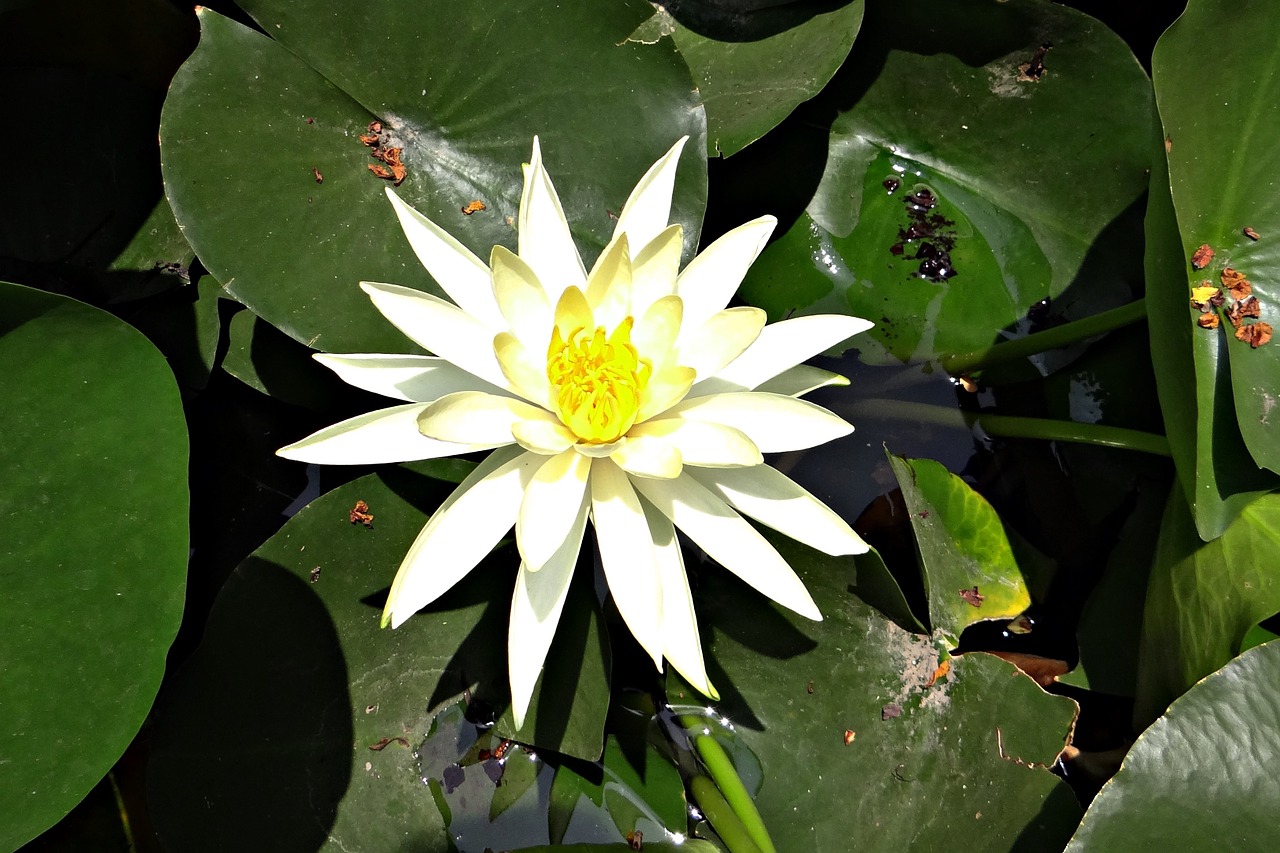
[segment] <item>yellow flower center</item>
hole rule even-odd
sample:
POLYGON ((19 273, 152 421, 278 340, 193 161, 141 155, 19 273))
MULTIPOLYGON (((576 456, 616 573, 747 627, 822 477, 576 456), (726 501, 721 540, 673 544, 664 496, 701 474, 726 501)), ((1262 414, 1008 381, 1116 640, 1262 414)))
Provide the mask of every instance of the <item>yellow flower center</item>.
POLYGON ((590 331, 585 327, 575 328, 565 340, 558 326, 554 329, 548 352, 547 375, 556 392, 556 404, 561 421, 582 441, 594 444, 603 444, 615 441, 627 432, 635 422, 643 392, 652 371, 651 361, 640 358, 629 338, 635 320, 628 316, 609 335, 602 326, 590 331))

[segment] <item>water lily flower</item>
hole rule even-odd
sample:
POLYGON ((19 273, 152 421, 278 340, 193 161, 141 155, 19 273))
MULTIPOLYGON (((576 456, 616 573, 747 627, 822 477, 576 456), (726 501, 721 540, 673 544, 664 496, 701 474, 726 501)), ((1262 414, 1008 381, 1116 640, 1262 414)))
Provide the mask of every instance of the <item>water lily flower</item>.
POLYGON ((393 284, 360 283, 385 317, 433 356, 379 354, 315 355, 346 383, 404 402, 333 425, 277 452, 283 457, 316 463, 363 464, 417 460, 492 450, 431 517, 403 560, 386 603, 382 625, 398 626, 466 576, 513 527, 521 560, 511 607, 508 647, 511 694, 516 725, 521 727, 557 625, 588 522, 593 526, 608 588, 623 621, 660 670, 666 659, 689 683, 713 699, 676 527, 719 564, 785 607, 816 621, 822 617, 800 578, 744 515, 830 555, 859 554, 868 548, 858 535, 823 503, 763 460, 763 454, 813 447, 851 432, 848 422, 797 395, 847 379, 800 363, 873 325, 849 316, 806 316, 767 326, 763 310, 726 306, 777 224, 771 215, 748 222, 717 239, 681 271, 682 227, 668 224, 681 139, 641 178, 618 217, 614 235, 589 271, 582 262, 535 137, 518 211, 518 252, 495 245, 487 264, 387 188, 387 194, 416 256, 452 301, 393 284))

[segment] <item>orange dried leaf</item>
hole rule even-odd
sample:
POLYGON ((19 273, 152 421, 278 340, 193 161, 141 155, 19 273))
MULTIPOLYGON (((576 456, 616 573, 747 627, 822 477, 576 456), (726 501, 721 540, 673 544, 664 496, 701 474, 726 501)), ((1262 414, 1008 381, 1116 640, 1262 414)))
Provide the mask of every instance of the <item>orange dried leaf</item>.
POLYGON ((1259 239, 1259 234, 1252 228, 1247 226, 1243 228, 1243 234, 1251 240, 1256 241, 1259 239))
POLYGON ((351 524, 362 524, 366 527, 371 528, 374 516, 369 513, 369 506, 364 500, 358 500, 349 513, 349 520, 351 524))
POLYGON ((1214 250, 1207 244, 1203 244, 1194 251, 1191 260, 1192 269, 1200 270, 1209 265, 1214 255, 1214 250))
POLYGON ((843 736, 844 743, 846 746, 852 744, 857 734, 852 730, 846 729, 843 736))
POLYGON ((394 180, 394 185, 399 186, 405 179, 407 175, 407 170, 403 163, 398 161, 392 164, 392 173, 394 180))
POLYGON ((391 172, 381 165, 373 164, 369 164, 368 169, 376 176, 383 179, 390 180, 394 177, 391 172))
POLYGON ((485 210, 487 207, 483 201, 477 199, 469 202, 465 205, 461 207, 461 212, 465 215, 469 216, 477 212, 485 210))
POLYGON ((1199 327, 1207 329, 1214 329, 1218 327, 1220 323, 1219 316, 1214 312, 1205 312, 1200 315, 1197 321, 1199 327))
POLYGON ((929 680, 925 685, 926 688, 931 687, 940 679, 944 677, 949 673, 950 667, 950 660, 942 660, 932 674, 929 680))
POLYGON ((368 134, 363 134, 358 137, 361 142, 367 146, 373 146, 377 144, 379 140, 378 135, 368 134))
POLYGON ((1242 325, 1236 329, 1235 337, 1239 340, 1246 342, 1255 349, 1266 344, 1271 340, 1273 329, 1270 324, 1263 322, 1257 322, 1252 324, 1242 325))

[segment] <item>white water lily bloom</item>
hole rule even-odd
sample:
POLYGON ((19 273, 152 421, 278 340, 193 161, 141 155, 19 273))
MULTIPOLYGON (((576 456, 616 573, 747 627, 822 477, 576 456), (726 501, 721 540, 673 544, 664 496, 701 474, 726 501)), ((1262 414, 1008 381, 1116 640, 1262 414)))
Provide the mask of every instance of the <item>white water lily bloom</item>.
POLYGON ((368 354, 315 356, 348 383, 405 402, 331 426, 277 452, 287 458, 330 465, 399 462, 493 450, 432 516, 404 558, 386 603, 382 625, 398 626, 465 576, 514 527, 521 560, 511 608, 508 649, 513 711, 520 727, 557 625, 588 521, 594 527, 604 573, 619 614, 660 670, 665 657, 689 683, 714 699, 717 695, 707 676, 676 527, 717 562, 778 603, 817 621, 820 612, 795 572, 743 515, 831 555, 862 553, 868 547, 846 523, 816 498, 764 461, 762 454, 811 447, 850 433, 852 427, 833 413, 794 396, 827 384, 848 384, 843 378, 799 363, 873 325, 848 316, 808 316, 765 326, 764 311, 727 305, 777 223, 765 216, 727 232, 679 272, 682 228, 668 223, 681 140, 644 175, 621 212, 612 240, 588 272, 579 255, 535 138, 518 214, 518 253, 496 245, 487 264, 387 189, 387 193, 414 252, 453 302, 411 288, 366 282, 360 284, 387 319, 434 356, 368 354))

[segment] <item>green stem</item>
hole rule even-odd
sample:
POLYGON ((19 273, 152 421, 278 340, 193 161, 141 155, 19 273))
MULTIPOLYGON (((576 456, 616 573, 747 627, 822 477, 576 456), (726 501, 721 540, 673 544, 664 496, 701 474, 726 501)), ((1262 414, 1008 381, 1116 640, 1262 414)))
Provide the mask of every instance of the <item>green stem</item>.
POLYGON ((943 406, 884 399, 865 399, 853 407, 853 414, 861 414, 865 417, 890 418, 971 429, 975 426, 992 437, 1064 441, 1138 451, 1167 457, 1171 454, 1166 436, 1125 428, 1050 419, 974 413, 943 406))
POLYGON ((730 853, 763 853, 753 839, 742 822, 711 779, 704 775, 699 774, 690 778, 690 787, 700 809, 716 833, 729 849, 730 853))
POLYGON ((106 775, 110 784, 116 804, 124 836, 127 844, 127 848, 131 853, 136 850, 136 846, 132 831, 128 813, 122 792, 120 788, 113 770, 106 775))
POLYGON ((1139 300, 1080 320, 1074 321, 1020 338, 995 344, 983 350, 945 356, 940 361, 947 373, 954 376, 967 375, 980 370, 1015 361, 1046 351, 1060 348, 1094 336, 1144 320, 1146 316, 1145 300, 1139 300))
MULTIPOLYGON (((708 734, 691 735, 691 743, 707 772, 753 843, 753 847, 764 853, 776 853, 776 849, 755 804, 723 747, 715 738, 708 734)), ((691 733, 706 729, 706 720, 692 715, 681 718, 681 722, 691 733)), ((711 824, 716 827, 715 820, 711 824)))

